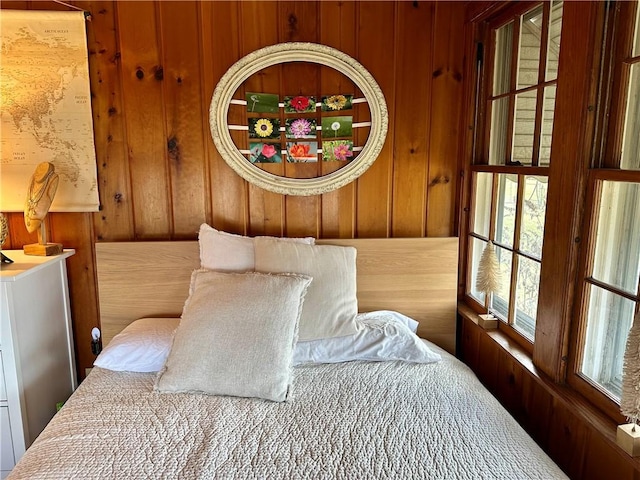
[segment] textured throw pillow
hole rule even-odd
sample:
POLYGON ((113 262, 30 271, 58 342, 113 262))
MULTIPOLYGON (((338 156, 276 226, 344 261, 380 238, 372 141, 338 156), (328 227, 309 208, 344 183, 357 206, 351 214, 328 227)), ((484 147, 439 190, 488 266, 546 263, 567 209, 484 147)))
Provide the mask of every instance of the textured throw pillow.
POLYGON ((281 242, 266 238, 255 238, 255 255, 256 271, 277 273, 288 272, 307 275, 313 278, 306 297, 300 322, 298 340, 305 341, 344 336, 356 333, 357 327, 355 320, 358 309, 356 293, 356 249, 352 247, 325 245, 309 245, 287 242, 281 242))
POLYGON ((285 401, 288 395, 291 378, 292 355, 305 293, 312 278, 300 275, 271 275, 256 273, 238 274, 199 270, 193 273, 189 297, 185 304, 180 324, 176 331, 168 358, 156 381, 155 389, 162 393, 196 392, 219 395, 262 398, 274 401, 285 401))
MULTIPOLYGON (((213 270, 235 272, 255 271, 254 238, 219 231, 205 223, 201 225, 199 232, 199 240, 201 267, 213 270)), ((313 245, 315 241, 314 237, 306 237, 304 238, 277 238, 278 241, 298 242, 313 245)))

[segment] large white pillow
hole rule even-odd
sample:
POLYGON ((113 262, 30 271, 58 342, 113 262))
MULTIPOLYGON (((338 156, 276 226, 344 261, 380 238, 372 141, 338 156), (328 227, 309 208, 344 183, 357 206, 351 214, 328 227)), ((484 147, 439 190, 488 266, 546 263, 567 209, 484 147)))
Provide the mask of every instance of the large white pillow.
POLYGON ((356 248, 348 246, 311 245, 289 242, 281 242, 270 238, 258 237, 254 241, 256 271, 279 273, 289 272, 311 276, 313 279, 306 296, 299 328, 299 341, 306 341, 350 335, 357 332, 356 316, 358 312, 358 306, 356 294, 356 248))
MULTIPOLYGON (((203 222, 199 231, 199 242, 201 267, 213 270, 235 272, 255 271, 254 238, 229 233, 217 230, 203 222)), ((315 241, 314 237, 296 238, 284 238, 268 237, 281 241, 296 242, 313 245, 315 241)))
MULTIPOLYGON (((418 322, 398 312, 390 311, 376 311, 357 315, 356 321, 359 325, 359 332, 351 336, 307 342, 298 342, 294 349, 293 361, 295 365, 303 363, 334 363, 340 361, 367 360, 375 356, 375 360, 403 360, 416 362, 421 357, 426 360, 432 358, 431 353, 436 353, 427 341, 420 339, 414 335, 418 322), (377 328, 381 322, 398 324, 401 328, 377 328), (352 342, 349 352, 348 360, 344 353, 348 342, 352 342), (371 354, 377 347, 378 353, 371 354), (424 352, 425 347, 430 353, 424 352)), ((119 371, 144 372, 157 372, 162 368, 170 351, 173 333, 180 323, 180 318, 152 318, 137 320, 125 328, 122 332, 115 336, 94 362, 94 366, 119 371)))
MULTIPOLYGON (((306 342, 298 342, 294 351, 294 365, 313 363, 337 363, 357 360, 380 361, 400 360, 412 363, 433 363, 441 360, 441 356, 430 348, 425 341, 416 336, 400 317, 391 312, 384 311, 358 315, 359 331, 353 335, 306 342)), ((416 323, 414 319, 404 318, 416 323)))
POLYGON ((293 349, 305 294, 311 278, 307 276, 288 274, 279 275, 252 273, 236 274, 197 269, 192 276, 190 295, 185 304, 180 324, 176 330, 169 355, 156 380, 155 389, 162 393, 200 393, 261 398, 274 401, 285 401, 290 390, 293 349))

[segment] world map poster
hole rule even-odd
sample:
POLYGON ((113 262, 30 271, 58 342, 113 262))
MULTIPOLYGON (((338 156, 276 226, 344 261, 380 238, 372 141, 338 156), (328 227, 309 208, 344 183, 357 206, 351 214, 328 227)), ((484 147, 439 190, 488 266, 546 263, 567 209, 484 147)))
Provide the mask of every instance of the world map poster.
POLYGON ((60 183, 50 210, 60 212, 97 211, 99 206, 88 65, 88 59, 84 12, 32 11, 2 10, 0 17, 0 112, 1 116, 0 211, 23 211, 30 179, 37 165, 42 162, 51 162, 59 175, 60 183))

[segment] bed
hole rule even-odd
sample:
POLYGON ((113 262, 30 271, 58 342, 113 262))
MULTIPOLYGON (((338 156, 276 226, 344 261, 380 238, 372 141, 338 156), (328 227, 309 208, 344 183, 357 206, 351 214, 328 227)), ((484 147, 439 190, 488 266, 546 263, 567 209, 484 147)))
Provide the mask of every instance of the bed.
MULTIPOLYGON (((187 326, 200 327, 190 321, 199 286, 193 278, 213 279, 217 292, 222 281, 281 281, 305 289, 314 283, 305 272, 292 279, 289 273, 241 274, 196 273, 203 255, 196 242, 158 242, 110 243, 96 244, 101 317, 105 346, 125 345, 126 332, 143 323, 166 333, 179 326, 150 371, 118 371, 96 366, 26 453, 10 475, 9 479, 124 478, 174 478, 178 479, 249 478, 279 479, 444 478, 556 479, 567 478, 480 383, 470 369, 454 357, 457 239, 365 239, 316 242, 318 247, 282 246, 287 250, 340 246, 357 250, 357 301, 360 312, 355 319, 361 323, 357 334, 378 335, 362 358, 366 348, 354 347, 351 335, 315 339, 301 324, 305 312, 297 313, 300 324, 288 358, 294 360, 284 402, 226 393, 214 394, 180 390, 169 392, 158 390, 174 365, 171 361, 187 326), (404 341, 423 356, 429 351, 429 361, 397 360, 379 341, 388 334, 393 348, 404 341), (339 354, 319 350, 325 344, 348 346, 339 354)), ((291 310, 302 309, 313 298, 307 290, 298 304, 285 301, 291 310)), ((278 283, 270 298, 275 299, 284 288, 278 283)), ((207 364, 208 356, 198 352, 199 363, 207 364)), ((250 337, 256 325, 242 331, 250 337)))

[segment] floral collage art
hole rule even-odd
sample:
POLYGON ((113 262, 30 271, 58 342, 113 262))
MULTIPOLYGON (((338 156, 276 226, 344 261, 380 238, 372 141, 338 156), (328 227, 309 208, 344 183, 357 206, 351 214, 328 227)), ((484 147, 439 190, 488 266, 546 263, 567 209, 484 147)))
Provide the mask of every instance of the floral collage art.
POLYGON ((320 153, 323 161, 334 161, 349 162, 354 158, 353 129, 353 115, 337 115, 353 109, 353 94, 337 94, 321 96, 319 103, 314 96, 297 95, 284 97, 282 104, 278 94, 247 92, 246 96, 249 142, 249 162, 254 163, 283 163, 283 156, 288 163, 306 163, 317 162, 320 153))

